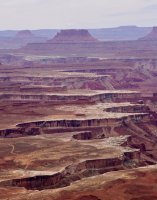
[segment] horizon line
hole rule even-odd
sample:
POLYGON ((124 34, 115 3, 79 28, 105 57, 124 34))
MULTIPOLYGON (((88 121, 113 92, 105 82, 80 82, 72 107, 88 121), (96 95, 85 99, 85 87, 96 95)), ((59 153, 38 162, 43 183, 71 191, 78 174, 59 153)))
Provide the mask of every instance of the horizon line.
POLYGON ((128 27, 132 28, 130 27, 139 28, 151 28, 156 27, 155 25, 151 26, 146 26, 130 25, 119 25, 121 26, 106 27, 95 27, 97 28, 91 27, 87 28, 73 27, 69 28, 71 27, 67 28, 69 27, 65 28, 66 27, 62 28, 32 28, 34 29, 30 28, 17 28, 9 29, 11 28, 7 29, 1 29, 0 27, 0 31, 13 31, 28 30, 32 31, 39 30, 85 30, 100 29, 105 29, 120 28, 128 28, 126 27, 130 28, 128 27))

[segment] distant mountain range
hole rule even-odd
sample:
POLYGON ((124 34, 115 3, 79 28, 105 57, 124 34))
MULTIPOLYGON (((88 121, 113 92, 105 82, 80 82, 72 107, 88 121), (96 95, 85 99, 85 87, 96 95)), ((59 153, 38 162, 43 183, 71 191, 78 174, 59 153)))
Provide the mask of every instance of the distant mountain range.
MULTIPOLYGON (((120 27, 111 28, 93 29, 88 29, 91 34, 96 38, 99 40, 105 41, 120 40, 135 40, 145 36, 152 31, 152 27, 146 27, 128 26, 122 26, 120 27)), ((31 30, 32 33, 37 37, 43 37, 49 39, 50 39, 56 35, 56 33, 60 31, 59 29, 42 29, 40 30, 31 30)), ((0 40, 11 38, 15 37, 18 32, 19 31, 11 30, 7 30, 3 31, 0 31, 0 40)))
POLYGON ((149 33, 150 33, 153 27, 146 27, 128 26, 120 26, 122 27, 112 28, 94 29, 89 29, 89 32, 96 38, 100 40, 107 41, 128 40, 136 40, 147 35, 149 33))

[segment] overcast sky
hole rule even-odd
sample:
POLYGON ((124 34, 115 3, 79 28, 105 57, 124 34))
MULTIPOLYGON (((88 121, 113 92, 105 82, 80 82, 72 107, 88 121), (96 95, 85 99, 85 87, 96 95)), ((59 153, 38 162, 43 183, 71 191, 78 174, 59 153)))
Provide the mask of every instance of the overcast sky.
POLYGON ((28 29, 51 28, 57 28, 61 29, 66 28, 96 28, 111 27, 128 25, 149 26, 153 26, 157 25, 157 0, 0 0, 0 29, 28 29))

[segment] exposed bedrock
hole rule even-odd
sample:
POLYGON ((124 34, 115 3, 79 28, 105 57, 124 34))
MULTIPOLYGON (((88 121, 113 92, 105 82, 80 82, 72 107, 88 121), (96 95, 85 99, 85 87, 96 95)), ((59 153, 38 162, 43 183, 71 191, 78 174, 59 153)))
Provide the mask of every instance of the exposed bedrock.
POLYGON ((94 81, 104 81, 109 80, 112 78, 109 76, 105 75, 101 75, 99 76, 95 74, 95 77, 94 74, 83 76, 82 74, 78 75, 77 74, 70 77, 70 74, 69 76, 65 74, 60 74, 60 76, 58 76, 57 77, 58 73, 55 78, 55 76, 32 76, 28 75, 22 76, 23 75, 9 76, 11 75, 1 76, 0 78, 0 82, 7 82, 5 83, 11 82, 15 84, 16 83, 31 83, 33 86, 33 83, 39 82, 42 83, 50 83, 55 85, 59 85, 64 82, 63 81, 64 79, 65 84, 71 83, 75 81, 81 82, 94 81))
POLYGON ((1 76, 0 79, 0 83, 4 86, 2 90, 10 91, 31 92, 51 92, 56 91, 55 86, 58 90, 57 91, 59 91, 66 88, 71 89, 85 89, 98 90, 102 90, 107 89, 105 90, 110 90, 114 89, 114 81, 111 76, 105 75, 98 75, 93 73, 91 74, 78 74, 65 72, 60 73, 62 72, 56 74, 56 76, 39 76, 21 75, 15 75, 13 76, 9 75, 1 76), (10 86, 10 90, 6 90, 8 86, 10 86), (41 87, 43 86, 50 86, 48 87, 41 87))
POLYGON ((46 121, 41 121, 26 123, 18 124, 17 127, 26 127, 24 128, 33 127, 43 127, 41 128, 48 127, 74 127, 72 128, 79 127, 98 127, 115 125, 119 125, 125 122, 131 121, 136 123, 141 122, 145 122, 150 121, 150 115, 148 114, 133 114, 126 117, 116 118, 112 118, 106 119, 108 118, 102 119, 89 119, 67 120, 46 121))
POLYGON ((105 111, 110 112, 126 113, 148 113, 150 112, 150 108, 148 106, 142 105, 136 105, 132 106, 122 106, 109 108, 105 109, 105 111))
POLYGON ((93 133, 90 131, 86 132, 83 132, 73 135, 73 138, 77 140, 88 140, 97 139, 101 139, 105 138, 105 134, 103 133, 93 133))
POLYGON ((125 135, 126 133, 131 136, 128 141, 127 146, 129 146, 133 148, 139 148, 143 156, 144 160, 146 160, 147 163, 151 164, 155 164, 157 161, 156 151, 157 135, 156 133, 157 129, 156 122, 152 122, 154 121, 147 123, 138 123, 134 124, 131 122, 125 124, 115 128, 114 130, 119 134, 121 135, 125 135))
POLYGON ((24 128, 16 128, 8 129, 0 130, 0 138, 14 138, 18 137, 31 136, 39 135, 41 134, 41 130, 39 128, 35 128, 36 127, 32 128, 26 128, 28 129, 24 128))
POLYGON ((74 136, 72 137, 75 139, 81 140, 100 139, 107 137, 122 135, 127 135, 126 126, 126 124, 130 123, 135 124, 139 123, 143 124, 148 123, 152 120, 151 119, 149 114, 137 114, 126 117, 109 119, 100 119, 78 120, 67 120, 45 121, 41 121, 26 123, 18 124, 16 128, 12 128, 8 129, 0 130, 0 137, 5 138, 22 137, 26 136, 30 136, 44 134, 64 133, 67 132, 74 132, 74 136), (76 135, 75 133, 76 131, 77 133, 76 135))
MULTIPOLYGON (((103 135, 105 132, 105 137, 112 136, 111 130, 110 126, 120 126, 124 123, 128 123, 128 121, 132 121, 135 123, 141 122, 150 121, 150 118, 148 114, 144 114, 140 115, 141 114, 137 115, 134 115, 117 119, 118 118, 108 119, 99 119, 79 120, 66 120, 46 121, 41 121, 26 123, 18 124, 16 128, 0 130, 0 136, 3 137, 15 137, 31 135, 41 135, 39 134, 44 133, 53 134, 59 128, 67 128, 67 131, 78 131, 82 129, 80 128, 84 128, 88 133, 88 128, 92 130, 93 127, 95 130, 90 137, 100 138, 98 137, 104 137, 103 135), (98 133, 98 136, 95 134, 98 129, 97 135, 98 133), (54 132, 53 129, 57 128, 54 132), (103 127, 103 131, 101 130, 103 127), (52 129, 48 129, 51 128, 52 128, 52 129)), ((82 137, 82 138, 87 136, 83 136, 84 135, 83 133, 82 137)), ((81 136, 78 137, 81 138, 81 136)))
POLYGON ((80 95, 73 94, 65 95, 64 93, 58 94, 60 93, 52 94, 32 94, 24 93, 26 94, 16 93, 12 93, 0 94, 0 100, 20 101, 42 101, 61 102, 79 102, 83 101, 90 102, 100 102, 98 101, 105 102, 136 102, 140 97, 140 93, 133 92, 131 93, 123 93, 119 92, 115 93, 110 91, 111 92, 105 93, 100 92, 99 94, 85 95, 84 94, 80 95))
MULTIPOLYGON (((32 128, 33 127, 25 128, 18 127, 16 128, 12 128, 8 129, 0 130, 0 138, 14 138, 18 137, 33 136, 43 134, 49 134, 62 133, 64 134, 66 132, 75 134, 77 139, 77 135, 78 134, 91 132, 92 133, 92 137, 91 139, 98 134, 98 135, 105 134, 106 137, 111 135, 111 128, 109 127, 75 127, 77 128, 69 127, 55 127, 57 128, 49 127, 44 128, 40 127, 36 127, 32 128), (75 133, 76 131, 78 133, 76 135, 75 133)), ((79 136, 78 139, 80 138, 79 136)))
POLYGON ((130 163, 132 163, 132 167, 139 166, 140 164, 140 152, 138 150, 127 152, 121 157, 117 158, 98 159, 96 160, 87 160, 80 163, 71 165, 67 167, 61 172, 51 175, 47 175, 31 177, 26 178, 16 179, 5 181, 0 183, 0 185, 7 186, 25 187, 26 189, 31 190, 40 190, 65 187, 71 184, 71 183, 81 179, 85 177, 89 177, 105 173, 105 172, 121 170, 127 167, 129 166, 131 168, 130 163), (127 166, 127 162, 128 163, 130 164, 127 166))

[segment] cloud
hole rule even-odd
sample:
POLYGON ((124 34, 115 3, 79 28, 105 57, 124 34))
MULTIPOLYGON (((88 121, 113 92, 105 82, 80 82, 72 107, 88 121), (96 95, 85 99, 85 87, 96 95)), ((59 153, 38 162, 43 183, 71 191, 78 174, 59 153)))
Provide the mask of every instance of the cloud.
POLYGON ((155 12, 154 6, 157 5, 157 0, 0 0, 0 29, 24 29, 28 28, 32 29, 41 28, 89 28, 106 27, 110 27, 124 25, 134 25, 150 26, 155 25, 155 20, 157 17, 157 13, 155 12))

